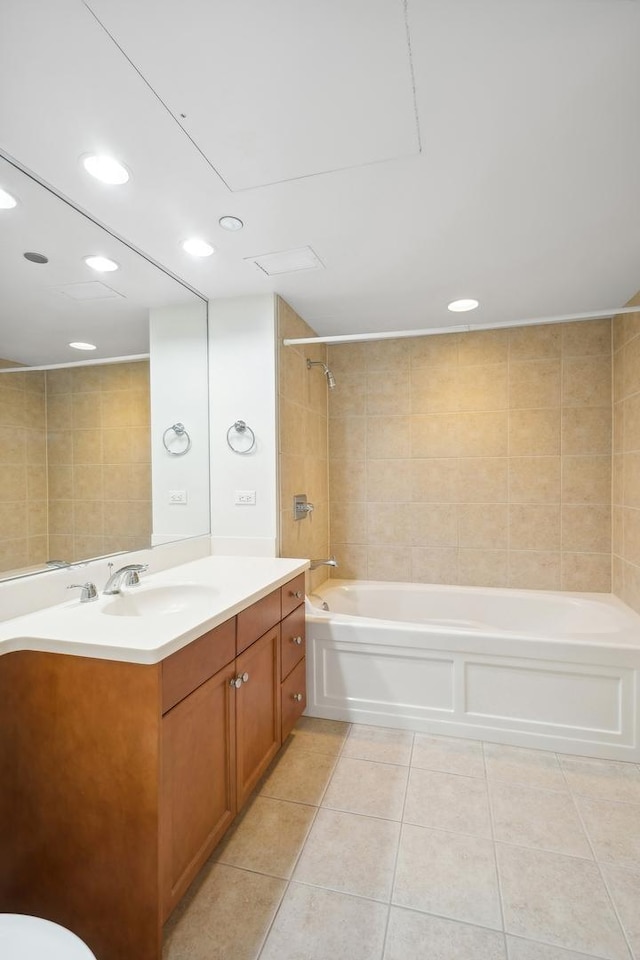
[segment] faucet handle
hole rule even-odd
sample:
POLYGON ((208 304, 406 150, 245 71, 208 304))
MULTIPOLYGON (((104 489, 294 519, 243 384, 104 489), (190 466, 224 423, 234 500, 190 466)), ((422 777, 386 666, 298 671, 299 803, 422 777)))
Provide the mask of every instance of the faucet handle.
POLYGON ((83 603, 90 602, 96 600, 98 596, 97 589, 93 582, 87 582, 83 584, 73 584, 68 586, 67 589, 81 589, 80 602, 83 603))

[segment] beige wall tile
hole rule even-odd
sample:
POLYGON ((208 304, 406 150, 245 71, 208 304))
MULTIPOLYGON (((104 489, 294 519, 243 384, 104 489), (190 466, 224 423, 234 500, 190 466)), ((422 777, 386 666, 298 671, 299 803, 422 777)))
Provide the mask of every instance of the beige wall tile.
POLYGON ((27 462, 27 435, 28 431, 23 428, 17 427, 4 427, 0 426, 0 454, 3 463, 10 464, 23 464, 27 462))
POLYGON ((73 461, 73 432, 69 430, 59 431, 48 431, 46 440, 47 458, 49 464, 71 464, 73 461))
POLYGON ((78 393, 72 395, 71 415, 71 422, 73 429, 81 429, 98 428, 102 426, 101 393, 90 393, 78 393))
POLYGON ((453 585, 457 583, 457 562, 458 550, 453 547, 413 547, 411 555, 412 561, 412 568, 411 579, 416 582, 453 585))
POLYGON ((367 500, 366 482, 367 460, 342 460, 334 459, 329 462, 329 486, 331 499, 346 500, 367 500))
POLYGON ((561 589, 570 591, 587 592, 609 592, 611 587, 611 553, 600 554, 592 553, 563 553, 562 564, 562 576, 561 589))
POLYGON ((607 319, 597 320, 568 322, 561 325, 562 335, 562 348, 564 356, 611 355, 611 320, 607 319))
POLYGON ((335 571, 334 575, 342 579, 368 579, 367 558, 367 553, 369 548, 365 545, 345 544, 334 542, 332 538, 330 551, 331 555, 335 556, 339 563, 339 568, 335 571))
POLYGON ((509 508, 509 546, 511 550, 522 551, 552 551, 559 550, 561 545, 561 509, 559 505, 539 504, 512 504, 509 508))
POLYGON ((369 501, 367 508, 367 542, 374 544, 410 544, 416 524, 415 519, 412 515, 413 505, 404 503, 378 503, 369 501))
POLYGON ((458 527, 459 543, 461 548, 485 548, 489 549, 506 548, 508 544, 508 508, 507 504, 470 503, 472 504, 460 504, 458 511, 458 527))
POLYGON ((410 542, 417 546, 456 546, 458 542, 458 519, 457 506, 453 504, 442 504, 416 503, 412 505, 406 505, 406 511, 408 531, 408 540, 403 542, 410 542))
POLYGON ((369 371, 366 380, 366 410, 369 415, 408 415, 411 411, 411 382, 407 371, 398 372, 392 370, 388 371, 369 371))
MULTIPOLYGON (((103 485, 103 466, 92 464, 79 464, 73 467, 73 497, 77 500, 102 500, 104 496, 103 485)), ((147 498, 150 498, 151 489, 149 484, 147 491, 147 498)), ((130 490, 126 490, 126 495, 130 496, 130 490)), ((71 469, 62 467, 57 469, 71 469)), ((64 496, 64 494, 59 494, 59 496, 64 496)))
POLYGON ((560 403, 561 365, 560 360, 553 359, 541 360, 513 361, 509 365, 509 406, 514 409, 557 407, 560 403))
POLYGON ((47 458, 46 451, 46 432, 44 429, 40 430, 35 430, 31 429, 26 431, 26 453, 27 463, 34 464, 44 464, 47 458))
POLYGON ((48 470, 48 497, 51 499, 73 499, 73 467, 70 465, 59 465, 51 464, 48 470))
POLYGON ((570 357, 563 359, 562 372, 562 401, 564 406, 608 406, 611 402, 611 370, 610 357, 570 357))
POLYGON ((460 448, 459 435, 459 418, 454 414, 441 414, 443 415, 419 416, 413 416, 410 421, 411 427, 411 456, 415 458, 445 458, 458 457, 460 448))
POLYGON ((612 412, 610 407, 571 407, 563 409, 562 418, 562 450, 564 455, 588 455, 607 454, 611 452, 612 438, 612 412))
POLYGON ((614 506, 612 509, 612 553, 616 554, 620 557, 624 557, 624 508, 619 506, 614 506))
POLYGON ((368 458, 381 459, 388 459, 405 458, 411 456, 411 422, 405 417, 372 417, 367 417, 366 436, 366 449, 368 458))
POLYGON ((618 402, 623 399, 625 395, 624 386, 624 370, 625 350, 619 350, 612 356, 612 387, 613 401, 618 402))
POLYGON ((28 541, 25 537, 18 539, 12 539, 0 540, 0 571, 5 571, 19 569, 28 565, 28 541))
POLYGON ((27 541, 28 555, 28 561, 29 565, 44 565, 48 558, 48 539, 44 534, 43 536, 29 537, 27 541))
POLYGON ((640 450, 640 394, 637 394, 623 401, 624 432, 623 437, 623 452, 627 452, 640 450))
POLYGON ((507 361, 509 348, 509 330, 504 330, 473 331, 461 337, 458 346, 458 358, 460 366, 465 365, 503 363, 507 361))
MULTIPOLYGON (((331 459, 363 460, 365 456, 367 420, 363 417, 346 417, 342 418, 329 418, 329 454, 331 459)), ((281 445, 281 451, 294 453, 297 448, 295 434, 293 441, 286 448, 281 445)), ((281 417, 283 412, 281 403, 281 417)))
POLYGON ((104 532, 104 512, 103 501, 89 500, 83 501, 79 500, 75 500, 73 506, 73 526, 74 538, 80 535, 85 536, 101 536, 104 532))
POLYGON ((0 424, 4 426, 13 426, 26 427, 26 422, 24 404, 24 391, 11 387, 5 386, 4 383, 0 385, 0 424))
POLYGON ((410 345, 411 362, 414 367, 419 366, 458 365, 458 349, 461 338, 459 334, 440 334, 413 338, 409 341, 410 345))
POLYGON ((616 399, 629 397, 640 391, 640 337, 635 337, 614 358, 614 382, 616 382, 616 399), (621 379, 621 388, 619 385, 621 379))
POLYGON ((46 537, 48 530, 48 504, 46 500, 30 500, 27 505, 27 534, 29 538, 46 537))
POLYGON ((514 328, 509 331, 509 361, 518 361, 556 358, 560 356, 562 343, 562 331, 560 325, 543 325, 518 328, 514 328))
POLYGON ((305 358, 298 352, 290 347, 281 346, 278 355, 279 367, 278 371, 279 379, 279 393, 291 401, 300 404, 306 404, 308 389, 308 377, 314 374, 319 377, 323 375, 320 368, 308 370, 305 358))
POLYGON ((72 388, 72 377, 73 371, 70 367, 66 369, 51 370, 46 372, 45 377, 46 391, 48 396, 52 394, 63 393, 70 393, 72 388))
POLYGON ((354 342, 356 343, 334 344, 330 345, 328 349, 328 365, 337 376, 337 371, 350 371, 358 369, 366 371, 366 353, 367 344, 362 342, 354 342))
POLYGON ((628 562, 636 565, 640 565, 640 508, 619 508, 618 515, 622 514, 623 551, 620 555, 628 562))
POLYGON ((500 503, 507 502, 508 486, 508 458, 504 457, 486 458, 461 458, 458 462, 458 498, 462 503, 487 502, 493 502, 500 503))
POLYGON ((509 586, 513 588, 526 589, 559 590, 561 582, 561 555, 559 551, 528 551, 510 550, 509 557, 509 586))
POLYGON ((560 409, 550 409, 524 410, 512 410, 509 415, 509 456, 551 456, 560 454, 560 409))
POLYGON ((353 372, 347 371, 342 372, 334 390, 329 392, 328 403, 329 417, 358 416, 365 414, 367 401, 367 381, 366 372, 362 370, 353 372))
POLYGON ((458 410, 463 411, 493 411, 507 409, 508 402, 507 363, 496 363, 494 364, 476 365, 460 368, 459 397, 458 410))
MULTIPOLYGON (((47 478, 46 467, 43 465, 27 465, 26 470, 26 498, 29 500, 42 500, 47 498, 47 478)), ((14 499, 22 499, 25 495, 24 489, 21 495, 14 499)))
MULTIPOLYGON (((410 461, 411 499, 416 502, 456 502, 459 498, 459 464, 463 462, 456 459, 415 459, 410 461)), ((465 461, 472 464, 477 461, 465 461)))
POLYGON ((28 537, 27 505, 26 501, 12 502, 8 501, 6 502, 0 502, 0 540, 24 538, 28 537))
POLYGON ((508 550, 461 549, 458 554, 458 581, 461 585, 502 587, 508 585, 508 550))
MULTIPOLYGON (((627 462, 629 458, 620 454, 612 456, 612 504, 624 504, 624 473, 625 467, 630 466, 627 462)), ((637 455, 628 455, 632 457, 637 455)))
POLYGON ((441 366, 429 368, 421 367, 413 368, 411 378, 411 392, 410 396, 411 412, 415 414, 444 413, 456 412, 460 409, 461 399, 461 383, 462 377, 458 368, 450 366, 441 366))
POLYGON ((625 565, 623 560, 619 557, 613 555, 612 562, 612 579, 611 590, 617 597, 623 597, 624 593, 624 571, 625 565))
MULTIPOLYGON (((105 382, 108 383, 114 378, 113 372, 97 365, 93 366, 75 368, 70 370, 70 388, 72 393, 89 392, 94 392, 106 389, 105 382)), ((117 372, 115 376, 117 379, 117 372)))
POLYGON ((49 501, 49 530, 50 534, 72 534, 73 530, 73 501, 49 501))
POLYGON ((408 373, 411 361, 411 346, 409 339, 401 338, 394 340, 370 341, 365 344, 366 367, 368 371, 385 371, 394 370, 398 372, 404 371, 408 373))
POLYGON ((621 457, 617 455, 614 459, 614 481, 619 480, 618 464, 623 464, 622 479, 623 487, 620 492, 617 483, 614 483, 614 503, 623 503, 627 506, 640 507, 640 453, 631 453, 621 457))
POLYGON ((607 504, 611 503, 611 458, 607 456, 567 456, 563 458, 562 481, 562 500, 566 503, 607 504))
POLYGON ((497 457, 506 456, 508 451, 507 436, 508 415, 506 411, 486 412, 477 413, 471 412, 460 415, 458 419, 459 453, 460 457, 497 457))
POLYGON ((622 402, 613 405, 612 447, 613 453, 622 453, 624 449, 624 406, 622 402))
POLYGON ((407 548, 402 546, 376 545, 369 545, 367 549, 367 575, 369 580, 394 581, 409 581, 411 577, 411 555, 407 548))
POLYGON ((552 503, 559 502, 561 494, 561 457, 509 457, 509 502, 529 502, 552 503))
POLYGON ((629 563, 623 562, 623 591, 621 595, 623 600, 631 606, 636 611, 640 610, 640 567, 629 563))
POLYGON ((410 501, 412 489, 412 465, 413 461, 401 459, 391 460, 379 460, 369 459, 367 463, 367 498, 371 501, 410 501))
POLYGON ((72 448, 73 463, 96 464, 103 462, 102 430, 83 430, 74 430, 72 439, 73 449, 72 448))
POLYGON ((330 538, 342 543, 367 543, 367 505, 362 502, 338 502, 331 502, 330 511, 330 538))
POLYGON ((88 559, 105 554, 104 543, 104 537, 96 535, 79 535, 73 537, 73 556, 76 561, 88 559))
POLYGON ((611 546, 611 505, 563 505, 562 510, 562 549, 568 551, 601 553, 610 552, 611 546))

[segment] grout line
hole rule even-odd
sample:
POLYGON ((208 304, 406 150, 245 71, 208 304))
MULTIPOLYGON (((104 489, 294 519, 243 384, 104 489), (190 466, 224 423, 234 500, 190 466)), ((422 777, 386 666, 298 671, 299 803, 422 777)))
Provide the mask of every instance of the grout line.
POLYGON ((557 758, 579 821, 581 825, 592 853, 593 859, 597 869, 613 912, 616 918, 630 957, 634 958, 635 955, 629 940, 623 923, 606 880, 601 864, 596 854, 596 849, 586 825, 575 796, 571 789, 570 783, 567 777, 566 772, 560 760, 561 755, 556 755, 557 758))
POLYGON ((506 929, 504 907, 504 899, 500 874, 498 866, 497 849, 492 801, 489 785, 490 782, 488 776, 485 752, 485 742, 481 740, 481 745, 486 787, 492 846, 499 904, 505 957, 509 956, 506 937, 506 929))
POLYGON ((405 786, 397 844, 391 880, 389 895, 389 902, 386 921, 382 947, 382 958, 386 950, 387 939, 395 886, 401 844, 404 831, 404 818, 411 774, 413 755, 415 743, 415 731, 412 736, 411 749, 407 777, 405 786))

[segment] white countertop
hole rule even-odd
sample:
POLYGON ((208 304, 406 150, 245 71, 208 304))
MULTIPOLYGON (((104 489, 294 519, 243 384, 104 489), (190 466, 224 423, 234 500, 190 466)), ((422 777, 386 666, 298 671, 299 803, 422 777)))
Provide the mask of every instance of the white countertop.
POLYGON ((211 599, 204 609, 201 603, 176 612, 141 616, 111 616, 102 612, 106 605, 118 603, 119 597, 101 595, 96 602, 82 603, 77 599, 8 620, 0 622, 0 655, 21 650, 41 651, 145 664, 157 663, 207 631, 227 620, 307 569, 308 561, 297 559, 226 556, 210 556, 156 573, 142 574, 140 586, 124 589, 123 594, 138 594, 164 585, 195 584, 211 589, 211 599))

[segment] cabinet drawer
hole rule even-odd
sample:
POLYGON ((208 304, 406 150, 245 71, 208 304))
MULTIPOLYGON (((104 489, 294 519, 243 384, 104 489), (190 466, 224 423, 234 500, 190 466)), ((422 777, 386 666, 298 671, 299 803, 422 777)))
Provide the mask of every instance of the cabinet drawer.
POLYGON ((305 656, 305 608, 303 603, 283 620, 281 626, 281 679, 284 680, 301 658, 305 656))
POLYGON ((198 638, 180 650, 166 658, 162 663, 162 714, 166 713, 171 708, 235 658, 236 642, 236 619, 232 618, 198 638))
POLYGON ((281 620, 280 590, 276 590, 238 614, 237 621, 236 653, 239 654, 281 620))
POLYGON ((281 685, 282 741, 284 741, 291 731, 295 723, 306 707, 306 659, 303 658, 281 685))
POLYGON ((281 596, 281 601, 282 617, 286 617, 290 613, 299 605, 304 602, 305 588, 305 574, 302 573, 280 588, 281 596))

